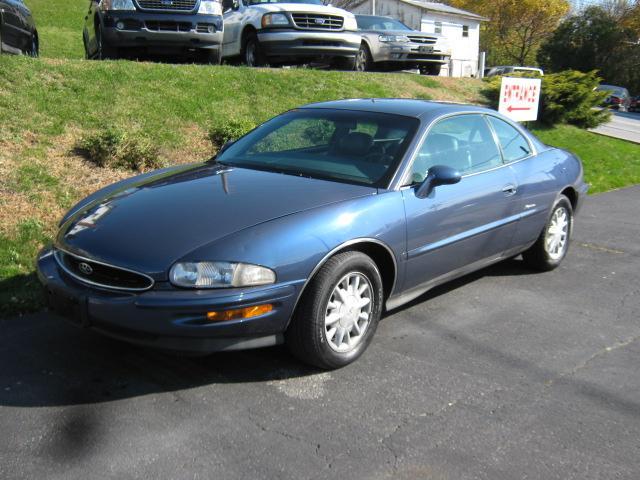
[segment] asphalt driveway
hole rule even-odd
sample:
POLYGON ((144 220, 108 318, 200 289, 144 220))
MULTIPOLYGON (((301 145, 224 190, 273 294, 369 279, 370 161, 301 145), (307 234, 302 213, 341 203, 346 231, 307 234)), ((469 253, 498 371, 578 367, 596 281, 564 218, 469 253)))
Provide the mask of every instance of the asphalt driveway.
POLYGON ((640 478, 640 186, 590 198, 578 220, 572 249, 560 270, 538 275, 522 268, 518 260, 497 265, 432 292, 384 319, 369 351, 355 364, 336 372, 318 372, 298 365, 282 348, 224 354, 198 359, 176 358, 115 342, 76 328, 46 313, 0 321, 0 478, 120 478, 221 478, 510 479, 635 479, 640 478))

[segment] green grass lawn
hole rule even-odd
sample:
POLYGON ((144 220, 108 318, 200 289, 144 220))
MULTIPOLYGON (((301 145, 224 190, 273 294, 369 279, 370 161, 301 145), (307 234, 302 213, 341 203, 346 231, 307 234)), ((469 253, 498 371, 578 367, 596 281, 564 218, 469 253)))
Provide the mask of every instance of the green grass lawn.
MULTIPOLYGON (((405 74, 369 74, 301 69, 252 69, 231 66, 177 65, 123 61, 94 62, 82 59, 82 23, 88 2, 76 0, 26 0, 34 13, 40 34, 42 59, 0 55, 0 315, 13 315, 42 308, 42 298, 33 272, 36 253, 55 233, 56 223, 65 210, 86 194, 135 172, 97 167, 81 157, 76 148, 80 140, 90 134, 114 128, 141 135, 159 149, 162 161, 167 164, 186 163, 205 159, 212 155, 213 148, 207 134, 210 129, 234 121, 256 124, 286 110, 311 102, 354 97, 398 97, 445 100, 474 103, 482 102, 481 82, 471 79, 431 78, 405 74)), ((544 142, 576 152, 583 159, 586 180, 592 184, 591 192, 600 192, 640 182, 640 146, 594 134, 567 125, 554 128, 534 130, 544 142)))

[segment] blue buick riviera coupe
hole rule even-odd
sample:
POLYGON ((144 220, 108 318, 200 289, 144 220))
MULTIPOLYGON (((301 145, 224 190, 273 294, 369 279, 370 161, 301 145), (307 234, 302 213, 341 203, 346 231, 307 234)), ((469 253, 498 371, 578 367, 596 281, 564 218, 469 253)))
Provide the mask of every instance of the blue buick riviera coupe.
POLYGON ((530 267, 549 271, 559 265, 567 253, 575 214, 587 190, 580 161, 570 153, 544 145, 529 132, 491 110, 479 107, 395 99, 359 99, 312 104, 277 116, 226 147, 213 159, 203 164, 174 167, 141 175, 109 186, 81 201, 62 219, 55 243, 39 254, 38 271, 52 309, 79 324, 115 338, 174 351, 197 353, 268 346, 285 342, 297 358, 322 368, 336 368, 354 361, 370 344, 383 309, 394 309, 446 281, 519 254, 530 267))

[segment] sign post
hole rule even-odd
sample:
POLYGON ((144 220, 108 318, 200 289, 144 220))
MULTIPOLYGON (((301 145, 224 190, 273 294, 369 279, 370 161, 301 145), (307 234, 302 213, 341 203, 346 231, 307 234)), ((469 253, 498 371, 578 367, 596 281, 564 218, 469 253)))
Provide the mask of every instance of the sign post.
POLYGON ((539 102, 541 87, 541 79, 524 78, 506 77, 502 77, 499 106, 499 112, 515 121, 522 122, 537 120, 539 102))

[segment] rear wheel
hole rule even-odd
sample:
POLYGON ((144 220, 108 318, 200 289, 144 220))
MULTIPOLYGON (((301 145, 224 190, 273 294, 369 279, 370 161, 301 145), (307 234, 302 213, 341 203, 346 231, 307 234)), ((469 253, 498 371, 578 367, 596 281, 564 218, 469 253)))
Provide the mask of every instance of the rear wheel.
POLYGON ((441 69, 441 65, 439 64, 426 64, 428 65, 423 65, 419 67, 420 73, 422 75, 427 75, 438 76, 440 73, 441 69))
POLYGON ((570 202, 566 196, 561 195, 554 206, 550 217, 548 221, 536 242, 531 248, 523 253, 523 259, 527 265, 538 270, 547 271, 554 269, 559 266, 566 255, 569 247, 571 231, 573 224, 573 210, 570 202))
POLYGON ((354 70, 359 71, 367 71, 372 69, 373 63, 371 54, 369 49, 367 45, 363 42, 361 45, 355 60, 354 70))
POLYGON ((354 361, 366 350, 374 335, 382 310, 383 292, 382 279, 375 263, 370 257, 360 252, 352 251, 339 254, 328 260, 320 269, 307 288, 286 333, 286 342, 291 352, 303 362, 325 369, 339 368, 354 361))

